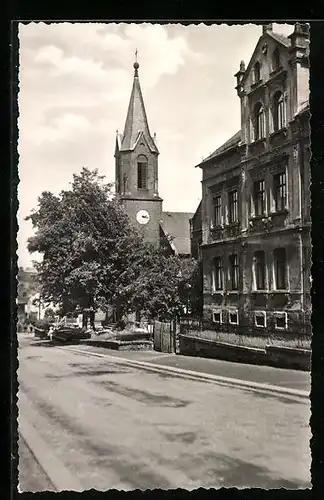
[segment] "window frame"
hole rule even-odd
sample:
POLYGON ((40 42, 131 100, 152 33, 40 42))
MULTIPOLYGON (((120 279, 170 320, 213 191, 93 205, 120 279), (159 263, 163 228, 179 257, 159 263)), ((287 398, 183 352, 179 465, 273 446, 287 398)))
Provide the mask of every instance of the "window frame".
POLYGON ((140 190, 147 190, 148 188, 148 163, 147 159, 144 155, 140 155, 137 159, 137 189, 140 190))
POLYGON ((222 225, 223 223, 223 216, 222 209, 223 205, 222 200, 222 196, 221 194, 217 194, 212 196, 212 222, 214 226, 214 227, 218 227, 222 225), (216 200, 220 200, 220 204, 216 204, 216 200), (219 215, 219 223, 217 220, 217 215, 219 215))
POLYGON ((230 309, 232 310, 228 310, 228 318, 229 324, 234 325, 239 325, 239 317, 238 310, 236 309, 234 310, 230 309), (231 317, 232 315, 236 315, 236 320, 235 322, 231 321, 231 317))
POLYGON ((288 290, 288 267, 287 252, 285 248, 283 247, 278 247, 273 250, 273 269, 274 285, 274 289, 277 291, 284 291, 288 290), (278 264, 284 265, 282 269, 284 270, 283 277, 284 275, 283 281, 279 284, 283 284, 283 286, 278 286, 278 282, 283 278, 278 279, 279 272, 278 271, 278 264), (284 260, 279 260, 281 259, 277 257, 279 252, 282 252, 284 256, 284 260))
POLYGON ((285 119, 285 102, 284 95, 282 91, 276 91, 273 96, 272 101, 272 106, 273 130, 274 132, 278 132, 283 129, 284 129, 286 124, 285 119))
POLYGON ((224 290, 224 285, 223 264, 223 260, 221 256, 217 256, 213 258, 212 279, 212 292, 214 293, 218 293, 224 290), (217 267, 217 264, 221 264, 219 265, 217 267))
POLYGON ((229 255, 229 274, 230 290, 233 291, 238 291, 239 289, 239 255, 236 253, 234 253, 229 255))
POLYGON ((287 330, 288 326, 288 316, 286 311, 275 311, 273 315, 274 319, 274 326, 276 330, 287 330), (283 327, 278 326, 277 323, 277 319, 281 319, 284 318, 285 324, 285 326, 283 327))
POLYGON ((254 106, 253 110, 254 126, 254 139, 255 141, 259 140, 264 139, 266 135, 265 124, 265 113, 263 104, 261 102, 257 102, 254 106))
POLYGON ((280 52, 278 47, 276 47, 273 51, 271 57, 271 64, 272 72, 274 72, 278 70, 281 67, 280 52))
POLYGON ((287 171, 288 170, 284 169, 274 174, 273 175, 273 188, 272 193, 273 191, 273 196, 274 208, 275 212, 281 212, 287 209, 287 171), (284 177, 284 182, 281 182, 281 177, 284 177))
POLYGON ((267 288, 267 277, 266 260, 266 256, 265 251, 261 250, 259 250, 254 252, 253 259, 253 287, 254 291, 265 291, 267 288), (260 270, 262 270, 262 278, 261 283, 259 282, 260 270), (262 255, 262 259, 260 261, 259 259, 262 255), (259 285, 264 285, 262 286, 259 285))
POLYGON ((266 328, 267 326, 267 316, 265 311, 254 311, 254 323, 257 328, 266 328), (262 317, 264 321, 264 322, 262 325, 257 323, 257 319, 258 317, 262 317))
POLYGON ((256 84, 261 81, 261 63, 258 61, 256 61, 253 67, 253 83, 256 84))
POLYGON ((223 322, 223 317, 222 310, 220 309, 213 309, 212 312, 212 322, 216 324, 222 324, 223 322), (219 314, 220 318, 220 320, 218 321, 215 320, 215 314, 219 314))
POLYGON ((253 185, 253 197, 254 211, 254 215, 257 217, 264 216, 266 213, 266 183, 264 178, 260 179, 258 179, 254 180, 253 185), (259 211, 259 195, 262 194, 262 211, 259 211), (258 184, 260 186, 261 182, 262 184, 263 190, 258 189, 258 191, 256 188, 258 184))
POLYGON ((238 215, 238 190, 239 189, 235 188, 228 191, 228 222, 229 224, 233 224, 237 223, 239 218, 238 215), (234 194, 234 192, 236 196, 236 200, 235 198, 234 194))

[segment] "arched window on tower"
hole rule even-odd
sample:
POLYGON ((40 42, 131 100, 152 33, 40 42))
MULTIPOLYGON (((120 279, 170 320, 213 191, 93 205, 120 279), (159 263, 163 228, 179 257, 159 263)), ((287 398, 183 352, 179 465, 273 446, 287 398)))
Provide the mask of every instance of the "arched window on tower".
POLYGON ((256 83, 260 81, 261 75, 261 66, 258 60, 254 65, 253 70, 253 77, 254 83, 256 83))
POLYGON ((273 99, 273 127, 274 131, 277 131, 282 129, 285 125, 285 119, 284 98, 283 93, 279 91, 274 94, 273 99))
POLYGON ((137 185, 138 189, 147 189, 148 187, 148 170, 147 159, 144 155, 140 155, 137 160, 137 185))
POLYGON ((280 53, 278 48, 275 48, 275 49, 272 54, 272 71, 275 71, 279 69, 280 65, 280 53))
POLYGON ((263 107, 261 103, 257 103, 254 108, 254 132, 255 140, 257 140, 265 137, 265 115, 263 107))

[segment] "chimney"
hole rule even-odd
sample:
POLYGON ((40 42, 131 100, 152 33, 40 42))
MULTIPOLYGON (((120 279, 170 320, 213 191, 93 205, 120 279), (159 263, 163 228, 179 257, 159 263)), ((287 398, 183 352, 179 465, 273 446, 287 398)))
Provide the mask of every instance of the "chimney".
POLYGON ((269 31, 272 32, 273 30, 273 23, 269 23, 267 24, 263 24, 262 27, 262 34, 263 34, 269 31))

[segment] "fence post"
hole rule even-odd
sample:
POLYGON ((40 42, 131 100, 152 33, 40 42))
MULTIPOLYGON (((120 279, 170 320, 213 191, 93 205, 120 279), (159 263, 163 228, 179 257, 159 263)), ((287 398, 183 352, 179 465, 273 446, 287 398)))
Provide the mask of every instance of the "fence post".
POLYGON ((174 319, 171 324, 172 326, 172 333, 173 335, 172 334, 173 340, 173 351, 176 355, 176 319, 174 319))

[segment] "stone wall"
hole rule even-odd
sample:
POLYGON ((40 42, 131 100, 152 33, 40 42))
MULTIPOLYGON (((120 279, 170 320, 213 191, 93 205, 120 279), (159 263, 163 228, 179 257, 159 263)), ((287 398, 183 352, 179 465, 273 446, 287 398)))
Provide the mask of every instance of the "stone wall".
POLYGON ((248 364, 266 365, 276 367, 309 371, 311 363, 311 351, 304 349, 287 348, 278 346, 267 346, 263 349, 230 344, 187 335, 180 334, 179 339, 179 354, 193 356, 197 356, 224 360, 234 362, 240 362, 248 364))

